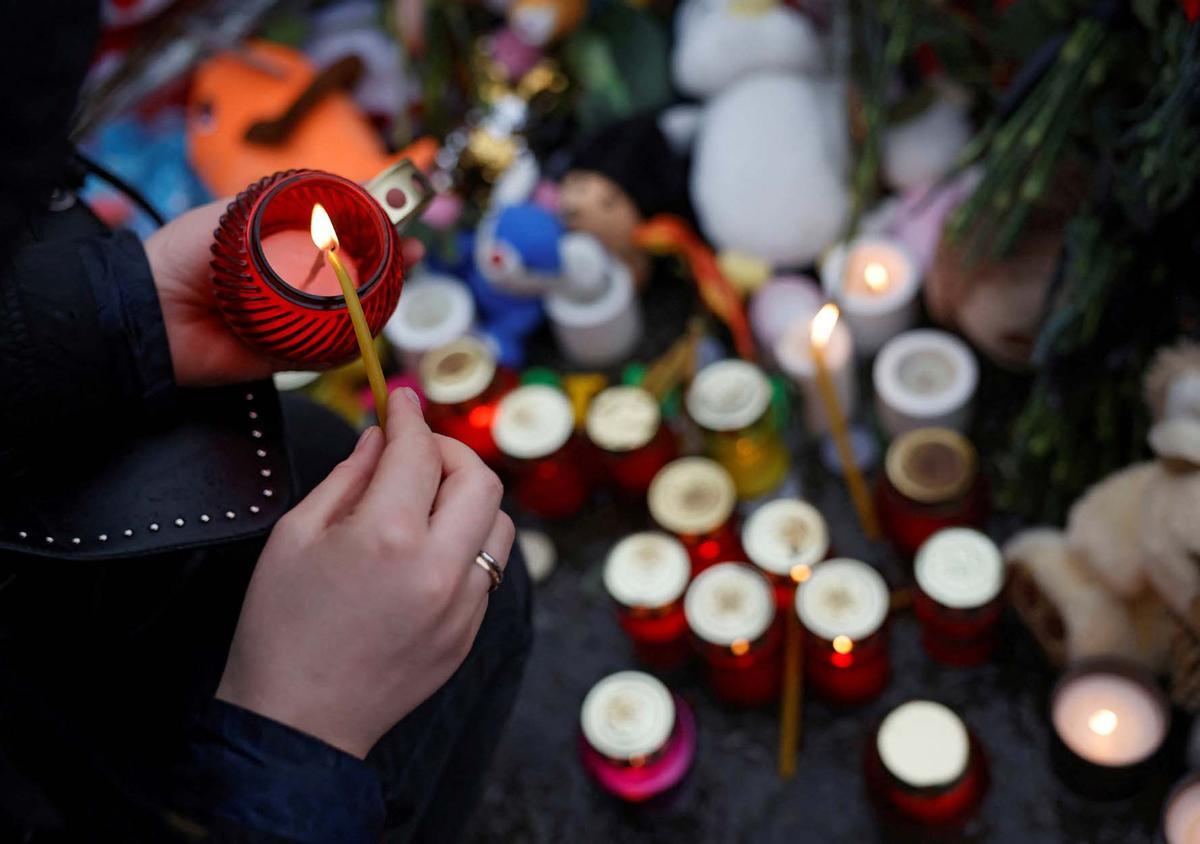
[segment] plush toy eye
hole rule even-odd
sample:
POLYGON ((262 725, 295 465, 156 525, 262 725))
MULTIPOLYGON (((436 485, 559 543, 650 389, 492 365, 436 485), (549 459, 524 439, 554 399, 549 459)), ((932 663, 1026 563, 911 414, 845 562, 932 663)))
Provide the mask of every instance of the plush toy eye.
POLYGON ((198 102, 193 106, 192 115, 192 124, 196 131, 206 134, 213 132, 216 128, 216 124, 213 106, 210 101, 204 100, 198 102))
POLYGON ((523 263, 519 254, 511 245, 503 241, 497 241, 492 243, 485 259, 488 265, 486 274, 498 279, 511 279, 518 275, 523 269, 523 263))

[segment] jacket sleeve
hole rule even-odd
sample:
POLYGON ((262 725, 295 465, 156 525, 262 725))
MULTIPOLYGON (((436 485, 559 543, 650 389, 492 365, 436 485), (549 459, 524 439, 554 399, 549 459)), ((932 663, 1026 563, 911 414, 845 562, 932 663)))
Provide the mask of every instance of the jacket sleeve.
POLYGON ((85 419, 89 431, 103 431, 107 425, 169 397, 174 388, 173 371, 157 294, 143 248, 134 234, 121 232, 29 241, 17 249, 6 274, 0 277, 0 431, 0 476, 20 475, 30 454, 70 435, 72 426, 85 419))
POLYGON ((174 807, 216 841, 299 841, 367 844, 380 840, 385 814, 379 776, 364 762, 313 737, 239 707, 214 699, 193 729, 174 807))

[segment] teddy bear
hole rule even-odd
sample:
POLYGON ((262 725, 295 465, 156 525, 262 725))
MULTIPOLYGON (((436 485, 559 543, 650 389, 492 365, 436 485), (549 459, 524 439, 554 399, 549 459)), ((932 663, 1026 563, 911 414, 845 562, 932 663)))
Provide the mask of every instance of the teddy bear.
POLYGON ((775 0, 684 0, 677 12, 672 74, 679 91, 702 102, 699 107, 675 107, 665 116, 664 131, 676 145, 691 144, 690 198, 703 234, 717 249, 748 254, 778 269, 808 265, 843 232, 851 205, 848 177, 850 154, 844 81, 827 70, 829 46, 815 19, 775 0))
POLYGON ((1174 669, 1180 636, 1196 641, 1200 634, 1200 462, 1200 344, 1185 342, 1158 352, 1144 378, 1145 396, 1154 421, 1148 439, 1156 458, 1128 466, 1097 483, 1071 508, 1065 530, 1042 527, 1022 531, 1007 542, 1004 551, 1012 576, 1012 603, 1053 663, 1063 665, 1088 656, 1114 655, 1132 659, 1157 672, 1172 670, 1174 683, 1193 682, 1174 669))

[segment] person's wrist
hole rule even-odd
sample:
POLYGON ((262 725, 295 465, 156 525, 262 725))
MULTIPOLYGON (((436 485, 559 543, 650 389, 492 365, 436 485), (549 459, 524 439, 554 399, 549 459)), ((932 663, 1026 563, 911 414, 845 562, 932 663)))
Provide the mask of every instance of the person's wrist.
POLYGON ((245 688, 226 672, 219 685, 215 695, 218 700, 241 708, 304 733, 360 760, 364 759, 374 743, 363 737, 345 733, 345 719, 330 717, 296 695, 275 695, 245 688))

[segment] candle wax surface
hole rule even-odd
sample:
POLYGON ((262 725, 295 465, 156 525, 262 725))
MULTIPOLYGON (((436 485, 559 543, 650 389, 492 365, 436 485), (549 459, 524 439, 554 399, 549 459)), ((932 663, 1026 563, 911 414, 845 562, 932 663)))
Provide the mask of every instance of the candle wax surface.
MULTIPOLYGON (((323 296, 342 296, 341 286, 328 262, 314 244, 310 234, 307 230, 294 229, 277 232, 267 236, 262 241, 263 253, 274 272, 292 287, 314 295, 323 296), (321 259, 319 268, 309 284, 305 283, 317 261, 319 255, 321 259)), ((357 263, 343 251, 339 250, 338 255, 357 290, 361 287, 357 263)))
POLYGON ((955 383, 957 371, 955 361, 938 348, 918 348, 908 353, 901 360, 897 368, 898 381, 907 389, 920 397, 934 396, 943 393, 955 383))
POLYGON ((1165 812, 1164 832, 1167 844, 1200 844, 1200 781, 1187 787, 1172 799, 1165 812))
POLYGON ((897 249, 881 242, 870 242, 858 245, 851 249, 846 257, 844 273, 844 296, 870 298, 887 295, 891 290, 906 288, 911 281, 911 275, 905 255, 897 249), (867 280, 868 271, 872 273, 872 279, 880 282, 874 288, 867 280))
POLYGON ((1134 681, 1118 674, 1098 673, 1078 677, 1059 692, 1052 704, 1052 720, 1057 733, 1071 750, 1086 760, 1104 766, 1121 767, 1137 763, 1152 755, 1164 739, 1167 727, 1165 715, 1150 692, 1134 681))

